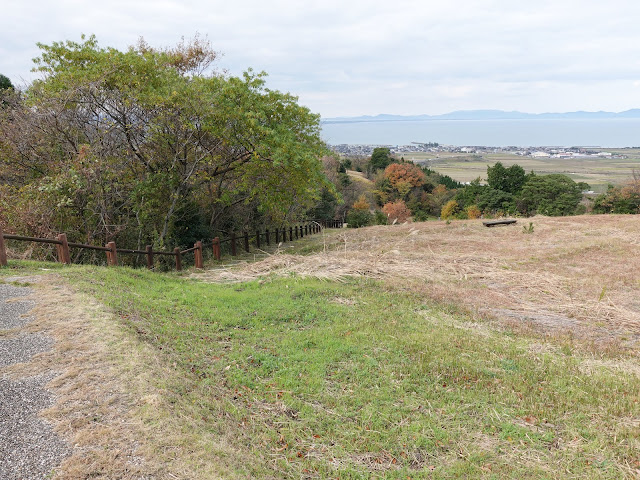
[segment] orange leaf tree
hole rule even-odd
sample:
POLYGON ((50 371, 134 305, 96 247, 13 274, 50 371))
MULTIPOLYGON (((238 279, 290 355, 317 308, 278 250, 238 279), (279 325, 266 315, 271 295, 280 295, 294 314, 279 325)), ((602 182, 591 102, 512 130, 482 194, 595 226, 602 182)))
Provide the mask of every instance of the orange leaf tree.
POLYGON ((395 189, 401 191, 408 188, 409 189, 422 186, 424 184, 426 177, 425 173, 416 165, 409 163, 394 163, 386 167, 384 174, 391 184, 395 189))
POLYGON ((410 210, 407 207, 403 200, 397 200, 397 201, 388 203, 383 206, 382 210, 388 217, 391 222, 397 219, 397 223, 404 223, 411 214, 410 210))

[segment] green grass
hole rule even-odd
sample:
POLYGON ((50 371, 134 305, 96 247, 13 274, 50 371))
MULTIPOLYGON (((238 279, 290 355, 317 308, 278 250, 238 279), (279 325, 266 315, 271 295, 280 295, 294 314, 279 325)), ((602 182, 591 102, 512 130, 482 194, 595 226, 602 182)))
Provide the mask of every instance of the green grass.
MULTIPOLYGON (((374 282, 356 280, 343 284, 291 277, 228 285, 207 284, 170 274, 162 275, 141 270, 70 267, 63 274, 79 288, 110 307, 121 326, 156 350, 171 373, 155 381, 171 408, 162 407, 164 416, 189 415, 188 437, 207 450, 205 457, 231 478, 588 478, 599 479, 632 477, 631 470, 639 468, 640 379, 632 374, 602 367, 585 368, 594 358, 576 348, 564 348, 504 331, 494 331, 481 321, 374 282), (224 438, 230 449, 219 449, 219 438, 224 438)), ((185 444, 182 459, 188 461, 195 447, 185 444)), ((165 432, 168 437, 181 436, 179 431, 165 432)))

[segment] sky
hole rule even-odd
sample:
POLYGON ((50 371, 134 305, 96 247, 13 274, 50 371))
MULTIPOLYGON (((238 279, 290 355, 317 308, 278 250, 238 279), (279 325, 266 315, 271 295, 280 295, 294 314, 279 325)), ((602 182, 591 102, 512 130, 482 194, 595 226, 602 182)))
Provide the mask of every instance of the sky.
POLYGON ((458 110, 493 109, 534 113, 601 110, 617 112, 640 107, 640 2, 636 0, 382 0, 324 0, 320 2, 255 0, 222 1, 216 0, 106 0, 95 2, 75 0, 33 0, 26 2, 6 0, 0 10, 4 24, 0 32, 0 72, 22 87, 34 78, 31 59, 39 55, 37 44, 66 40, 80 41, 80 34, 96 34, 100 45, 125 49, 142 37, 153 47, 169 47, 198 33, 209 40, 222 55, 216 67, 237 76, 248 68, 269 73, 267 87, 295 94, 302 104, 325 117, 389 114, 408 115, 449 113, 458 110))

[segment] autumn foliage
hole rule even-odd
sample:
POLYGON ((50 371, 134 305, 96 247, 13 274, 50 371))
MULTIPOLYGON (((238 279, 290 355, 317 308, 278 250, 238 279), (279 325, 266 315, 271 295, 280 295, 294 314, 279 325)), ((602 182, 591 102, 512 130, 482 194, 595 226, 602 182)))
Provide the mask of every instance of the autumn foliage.
POLYGON ((448 219, 453 218, 460 213, 460 207, 456 200, 449 200, 443 207, 441 211, 441 219, 448 219))
POLYGON ((411 214, 411 211, 407 207, 403 200, 397 200, 397 201, 388 203, 383 206, 382 210, 388 217, 390 222, 397 220, 398 223, 402 223, 406 221, 411 214))
POLYGON ((370 207, 370 205, 367 201, 364 194, 363 193, 353 205, 352 208, 355 210, 369 211, 370 207))
POLYGON ((422 170, 416 165, 408 163, 393 163, 386 168, 384 174, 394 188, 401 191, 405 185, 411 188, 423 186, 426 176, 422 170))

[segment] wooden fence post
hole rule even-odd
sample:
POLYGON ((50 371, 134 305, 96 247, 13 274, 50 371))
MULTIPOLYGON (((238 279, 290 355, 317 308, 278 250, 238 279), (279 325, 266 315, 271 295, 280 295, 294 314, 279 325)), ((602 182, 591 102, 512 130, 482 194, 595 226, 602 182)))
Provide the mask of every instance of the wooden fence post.
POLYGON ((231 244, 231 254, 232 256, 236 256, 237 255, 236 246, 236 234, 234 233, 232 233, 230 242, 231 244))
POLYGON ((147 245, 146 247, 147 267, 149 269, 153 269, 154 263, 152 245, 147 245))
POLYGON ((7 266, 7 260, 6 249, 4 241, 3 233, 1 225, 0 226, 0 266, 7 266))
POLYGON ((277 246, 280 242, 279 239, 279 230, 277 227, 275 230, 275 242, 277 246))
POLYGON ((220 240, 219 237, 215 237, 212 242, 213 246, 213 254, 215 259, 219 261, 221 258, 220 240))
POLYGON ((62 242, 61 246, 56 244, 58 256, 58 262, 65 264, 70 264, 71 262, 68 242, 67 237, 65 233, 62 233, 57 236, 57 240, 62 242))
POLYGON ((267 246, 270 246, 270 234, 269 229, 266 229, 265 234, 266 238, 266 242, 267 246))
POLYGON ((194 245, 195 249, 196 248, 194 251, 194 258, 195 268, 198 269, 203 269, 203 254, 202 243, 201 241, 197 241, 194 245))
POLYGON ((249 237, 248 232, 245 231, 244 234, 244 248, 246 252, 249 252, 249 237))
POLYGON ((304 226, 301 225, 300 228, 300 238, 304 238, 304 226))
POLYGON ((297 239, 299 238, 298 231, 298 226, 295 226, 294 228, 295 238, 297 239))
POLYGON ((108 248, 107 255, 107 264, 110 266, 117 266, 118 264, 117 253, 116 245, 114 241, 113 241, 106 243, 106 248, 108 248))
POLYGON ((179 246, 174 248, 175 260, 176 268, 177 272, 182 270, 181 253, 179 246))
POLYGON ((289 227, 289 237, 290 241, 293 241, 294 240, 293 233, 293 227, 289 227))
POLYGON ((260 244, 260 237, 261 235, 259 230, 257 230, 256 233, 256 248, 258 248, 259 249, 261 245, 260 244))

